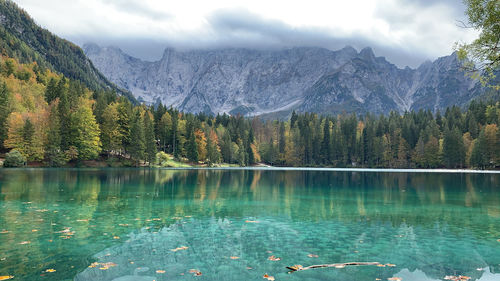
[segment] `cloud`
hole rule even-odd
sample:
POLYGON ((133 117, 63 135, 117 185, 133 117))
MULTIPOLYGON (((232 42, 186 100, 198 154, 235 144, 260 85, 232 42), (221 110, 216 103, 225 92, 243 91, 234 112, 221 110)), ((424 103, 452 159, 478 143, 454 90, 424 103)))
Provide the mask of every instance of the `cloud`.
POLYGON ((146 2, 139 2, 135 0, 103 0, 103 4, 104 3, 108 4, 113 7, 117 10, 132 15, 137 15, 146 17, 150 18, 154 20, 161 20, 170 19, 174 16, 157 8, 152 7, 146 2))
POLYGON ((116 45, 131 55, 148 60, 159 60, 166 46, 181 49, 243 47, 262 49, 288 48, 298 46, 316 46, 335 50, 350 44, 358 50, 370 45, 378 56, 386 56, 388 60, 402 67, 407 65, 415 67, 425 60, 451 54, 454 41, 470 41, 477 33, 459 28, 456 20, 463 20, 464 7, 459 0, 334 0, 327 1, 317 0, 300 1, 236 0, 229 1, 223 0, 199 1, 192 0, 174 1, 152 0, 14 0, 31 14, 36 21, 55 33, 80 45, 89 42, 94 42, 100 45, 116 45))

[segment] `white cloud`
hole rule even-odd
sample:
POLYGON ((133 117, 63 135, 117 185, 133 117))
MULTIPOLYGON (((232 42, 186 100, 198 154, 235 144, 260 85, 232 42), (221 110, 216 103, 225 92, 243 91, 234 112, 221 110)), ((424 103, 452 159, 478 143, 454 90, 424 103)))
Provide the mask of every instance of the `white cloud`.
MULTIPOLYGON (((384 55, 402 65, 408 64, 414 66, 417 60, 430 59, 449 54, 455 41, 469 41, 477 35, 474 31, 461 29, 456 23, 463 8, 460 1, 440 0, 431 1, 425 0, 329 0, 288 1, 254 0, 169 1, 155 0, 15 0, 20 6, 28 11, 38 23, 62 37, 82 43, 87 40, 102 44, 114 43, 125 49, 140 56, 147 57, 136 42, 130 50, 130 42, 138 39, 158 45, 168 45, 179 48, 228 47, 288 47, 300 45, 315 45, 328 48, 337 48, 348 44, 362 49, 362 44, 373 46, 376 53, 384 55), (408 54, 414 56, 406 62, 396 59, 398 55, 393 52, 399 52, 399 57, 408 54)), ((148 50, 147 54, 158 56, 160 51, 152 52, 148 50)))

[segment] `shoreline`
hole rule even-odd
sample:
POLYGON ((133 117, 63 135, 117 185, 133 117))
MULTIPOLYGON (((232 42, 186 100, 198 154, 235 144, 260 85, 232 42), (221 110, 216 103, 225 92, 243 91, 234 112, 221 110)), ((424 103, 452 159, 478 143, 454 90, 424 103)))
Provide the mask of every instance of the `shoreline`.
POLYGON ((84 170, 128 169, 175 170, 246 170, 253 171, 251 170, 260 171, 308 171, 331 172, 352 172, 375 173, 436 173, 459 174, 500 174, 500 170, 483 170, 461 169, 413 169, 379 168, 349 168, 305 167, 279 167, 265 166, 243 167, 205 167, 201 166, 197 167, 196 166, 190 167, 149 167, 146 166, 142 167, 30 167, 8 168, 0 168, 0 171, 5 170, 36 170, 41 169, 84 170))

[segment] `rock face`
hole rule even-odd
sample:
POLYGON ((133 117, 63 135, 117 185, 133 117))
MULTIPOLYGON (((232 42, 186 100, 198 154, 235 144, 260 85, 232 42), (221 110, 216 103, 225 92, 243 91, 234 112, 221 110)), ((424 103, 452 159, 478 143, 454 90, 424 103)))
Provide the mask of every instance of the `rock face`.
POLYGON ((392 110, 401 111, 413 109, 430 109, 434 111, 455 104, 463 104, 485 91, 475 82, 465 77, 461 71, 455 54, 440 58, 433 62, 426 62, 416 69, 406 68, 402 70, 381 57, 376 57, 370 47, 357 52, 352 46, 336 51, 308 47, 274 51, 238 49, 178 51, 167 48, 162 58, 155 62, 147 62, 131 57, 115 47, 102 48, 94 44, 84 45, 84 51, 94 64, 106 77, 119 86, 131 91, 138 100, 150 103, 160 102, 189 112, 222 113, 250 115, 286 113, 292 110, 323 113, 358 112, 387 113, 392 110))

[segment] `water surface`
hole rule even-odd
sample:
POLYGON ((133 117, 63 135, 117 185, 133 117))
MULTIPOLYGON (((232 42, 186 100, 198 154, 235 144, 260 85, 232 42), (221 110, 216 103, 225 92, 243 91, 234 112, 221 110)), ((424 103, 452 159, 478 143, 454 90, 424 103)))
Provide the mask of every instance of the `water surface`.
POLYGON ((13 275, 15 280, 194 280, 262 280, 265 273, 279 280, 371 280, 398 277, 405 281, 443 280, 446 275, 465 275, 480 281, 500 280, 500 209, 500 174, 399 173, 305 170, 243 170, 35 169, 16 170, 2 169, 0 175, 0 275, 13 275), (395 266, 375 266, 315 269, 289 274, 285 266, 350 262, 378 262, 395 266), (268 260, 271 255, 281 260, 268 260))

